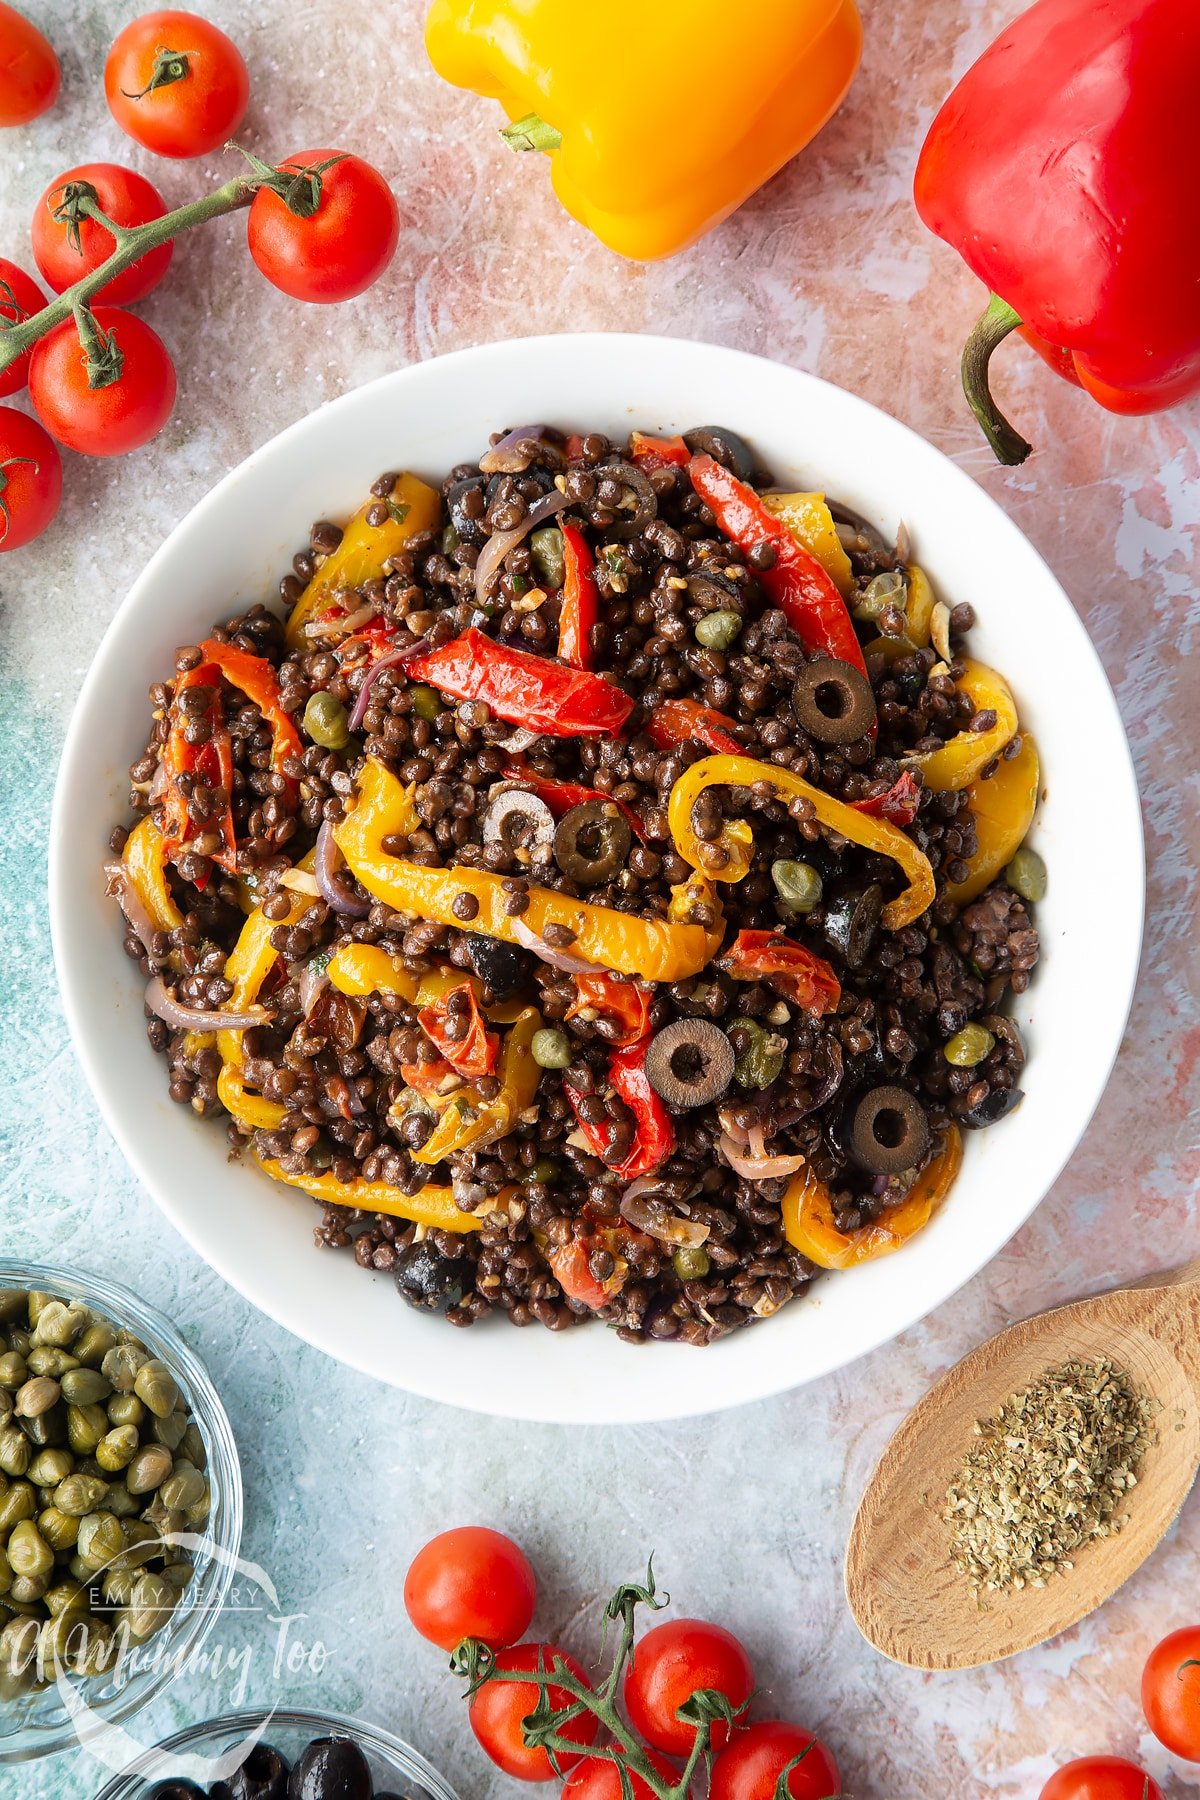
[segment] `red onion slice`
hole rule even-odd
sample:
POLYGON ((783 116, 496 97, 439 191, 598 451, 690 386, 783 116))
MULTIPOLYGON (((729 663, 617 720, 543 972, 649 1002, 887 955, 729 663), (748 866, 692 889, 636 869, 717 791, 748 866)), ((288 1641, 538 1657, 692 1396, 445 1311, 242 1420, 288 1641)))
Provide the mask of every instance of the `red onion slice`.
POLYGON ((272 1015, 265 1007, 252 1006, 239 1013, 216 1009, 203 1009, 184 1006, 170 993, 159 976, 154 976, 146 987, 144 999, 151 1011, 173 1029, 197 1032, 249 1030, 269 1023, 272 1015))
POLYGON ((723 1132, 719 1140, 719 1148, 726 1161, 733 1170, 747 1180, 755 1181, 789 1177, 805 1165, 806 1158, 801 1154, 766 1156, 753 1156, 737 1145, 727 1132, 723 1132))
POLYGON ((512 921, 513 933, 521 944, 549 965, 565 973, 574 974, 592 971, 601 965, 570 950, 554 947, 517 916, 512 921))
POLYGON ((328 638, 344 636, 364 625, 377 615, 381 610, 378 604, 366 602, 348 614, 333 617, 325 615, 306 624, 303 629, 308 638, 328 638))
POLYGON ((355 732, 361 728, 369 703, 371 691, 376 681, 385 669, 405 664, 412 659, 426 654, 431 647, 428 637, 421 637, 405 647, 392 649, 379 658, 369 669, 360 688, 348 722, 349 731, 355 732))
POLYGON ((710 1234, 710 1227, 698 1221, 683 1218, 661 1199, 648 1196, 646 1190, 655 1186, 653 1178, 639 1178, 624 1193, 619 1204, 620 1215, 637 1230, 660 1241, 688 1248, 696 1248, 704 1244, 710 1234))
POLYGON ((483 474, 518 473, 527 469, 532 458, 532 448, 544 435, 546 428, 544 424, 532 424, 514 428, 507 433, 479 459, 479 469, 483 474), (530 454, 520 454, 519 447, 525 444, 532 446, 530 454))
POLYGON ((321 995, 329 985, 329 978, 324 969, 318 970, 314 965, 314 961, 309 961, 304 964, 298 977, 297 988, 299 1002, 303 1016, 307 1021, 321 995))
POLYGON ((494 533, 483 547, 475 568, 475 585, 477 602, 484 603, 488 588, 506 556, 534 529, 567 508, 570 503, 567 495, 556 489, 535 502, 520 525, 508 531, 494 533))
POLYGON ((538 743, 543 734, 524 727, 516 727, 509 735, 496 741, 496 746, 512 753, 524 754, 538 743))
POLYGON ((332 911, 345 916, 357 918, 367 917, 371 904, 350 894, 338 877, 340 854, 335 843, 331 823, 327 820, 322 823, 317 836, 313 871, 322 898, 332 911))
POLYGON ((117 899, 127 922, 148 954, 153 955, 153 941, 159 930, 144 905, 123 863, 118 860, 105 863, 106 894, 117 899))

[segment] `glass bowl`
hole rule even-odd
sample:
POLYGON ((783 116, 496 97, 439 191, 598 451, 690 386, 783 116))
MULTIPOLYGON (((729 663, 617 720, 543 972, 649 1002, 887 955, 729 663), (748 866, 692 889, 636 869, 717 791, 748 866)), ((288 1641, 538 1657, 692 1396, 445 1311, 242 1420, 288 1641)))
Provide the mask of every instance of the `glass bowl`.
POLYGON ((448 1782, 417 1752, 391 1733, 342 1715, 289 1709, 256 1709, 227 1714, 210 1722, 190 1726, 163 1740, 154 1750, 147 1751, 97 1795, 95 1800, 145 1800, 156 1781, 164 1779, 166 1771, 157 1759, 167 1753, 214 1757, 265 1723, 264 1739, 292 1763, 313 1739, 331 1736, 345 1737, 357 1745, 368 1760, 377 1793, 394 1793, 398 1800, 458 1800, 448 1782))
MULTIPOLYGON (((210 1517, 201 1545, 192 1552, 195 1572, 169 1622, 146 1643, 147 1664, 128 1674, 120 1669, 86 1679, 71 1678, 74 1689, 106 1723, 117 1724, 147 1705, 168 1685, 187 1658, 200 1650, 226 1600, 242 1538, 243 1498, 240 1462, 230 1422, 206 1369, 168 1320, 134 1293, 109 1279, 39 1263, 0 1257, 0 1288, 25 1288, 79 1300, 116 1325, 130 1329, 166 1364, 188 1402, 206 1445, 212 1497, 210 1517)), ((0 1763, 30 1761, 78 1745, 78 1733, 56 1684, 12 1701, 0 1702, 0 1763)))

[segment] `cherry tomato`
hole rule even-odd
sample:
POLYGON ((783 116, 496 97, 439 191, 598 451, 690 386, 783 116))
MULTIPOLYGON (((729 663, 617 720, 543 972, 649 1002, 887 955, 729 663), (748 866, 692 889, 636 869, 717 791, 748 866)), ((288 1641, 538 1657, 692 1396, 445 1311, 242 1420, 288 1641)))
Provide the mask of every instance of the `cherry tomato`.
MULTIPOLYGON (((620 1778, 617 1768, 610 1760, 587 1756, 577 1764, 564 1784, 561 1800, 622 1800, 620 1778)), ((655 1771, 672 1787, 679 1781, 680 1771, 655 1749, 647 1747, 646 1754, 655 1771)), ((647 1784, 637 1773, 631 1773, 634 1800, 658 1800, 647 1784)))
POLYGON ((37 537, 47 528, 58 510, 62 492, 62 464, 57 446, 39 423, 15 408, 0 407, 0 553, 15 550, 37 537))
MULTIPOLYGON (((46 297, 30 276, 14 263, 0 256, 0 325, 4 321, 18 323, 40 310, 47 304, 46 297)), ((26 352, 0 374, 0 398, 17 392, 27 384, 30 352, 26 352)))
MULTIPOLYGON (((384 272, 394 255, 399 235, 399 212, 389 185, 373 166, 350 154, 322 172, 320 202, 313 216, 304 219, 291 212, 282 197, 268 189, 258 192, 250 207, 247 238, 252 258, 268 280, 293 298, 320 303, 342 302, 364 291, 384 272)), ((290 157, 280 166, 286 170, 310 169, 341 153, 319 148, 290 157)))
POLYGON ((1058 1769, 1042 1789, 1040 1800, 1163 1800, 1162 1789, 1140 1768, 1122 1757, 1103 1755, 1074 1760, 1058 1769))
MULTIPOLYGON (((113 163, 94 163, 77 166, 60 176, 48 187, 35 209, 31 230, 34 259, 45 281, 59 293, 104 263, 115 248, 112 234, 92 219, 80 221, 78 250, 71 243, 68 226, 52 216, 67 183, 84 181, 94 187, 99 207, 117 224, 133 227, 161 218, 168 209, 155 187, 140 174, 113 163)), ((164 278, 174 247, 170 242, 152 249, 100 290, 93 302, 125 305, 143 298, 164 278)))
POLYGON ((36 412, 53 436, 69 448, 93 456, 120 455, 152 439, 170 417, 176 396, 176 374, 171 358, 158 335, 142 320, 113 306, 92 308, 98 330, 113 341, 124 362, 117 381, 95 388, 89 388, 85 353, 73 320, 65 321, 37 343, 32 354, 29 377, 30 395, 36 412))
POLYGON ((613 1298, 611 1292, 590 1273, 588 1240, 573 1240, 567 1244, 547 1249, 547 1259, 554 1274, 566 1297, 578 1301, 594 1310, 604 1306, 613 1298))
POLYGON ((27 124, 52 106, 59 92, 61 77, 59 62, 51 45, 39 30, 4 0, 0 0, 0 127, 27 124))
POLYGON ((773 1800, 780 1775, 798 1757, 804 1757, 788 1776, 786 1791, 795 1800, 833 1800, 842 1793, 837 1763, 824 1744, 807 1731, 780 1720, 757 1722, 739 1733, 714 1761, 708 1800, 773 1800))
POLYGON ((1157 1645, 1148 1658, 1142 1677, 1141 1699, 1146 1719, 1153 1733, 1165 1747, 1179 1757, 1192 1762, 1200 1762, 1200 1630, 1200 1626, 1178 1629, 1157 1645))
MULTIPOLYGON (((693 1745, 696 1726, 676 1716, 679 1708, 699 1689, 715 1689, 726 1695, 736 1709, 749 1699, 753 1686, 753 1672, 745 1649, 733 1635, 719 1626, 694 1619, 669 1620, 652 1628, 636 1646, 625 1673, 624 1697, 631 1724, 647 1742, 670 1754, 686 1756, 693 1745)), ((714 1721, 711 1734, 712 1748, 719 1749, 728 1741, 729 1729, 722 1721, 714 1721)))
MULTIPOLYGON (((553 1779, 555 1772, 546 1749, 525 1745, 521 1722, 536 1709, 540 1690, 535 1683, 488 1681, 473 1694, 469 1707, 470 1725, 487 1755, 504 1772, 519 1779, 535 1781, 553 1779)), ((519 1671, 549 1670, 560 1657, 572 1675, 581 1682, 586 1680, 578 1664, 554 1645, 529 1643, 499 1651, 496 1657, 497 1669, 519 1671)), ((585 1748, 595 1742, 600 1723, 591 1713, 584 1713, 567 1725, 561 1734, 585 1748)), ((557 1710, 570 1704, 570 1697, 563 1689, 552 1686, 549 1691, 550 1705, 557 1710)), ((560 1768, 571 1768, 578 1759, 572 1755, 558 1755, 560 1768)))
POLYGON ((536 1599, 536 1584, 533 1570, 521 1549, 504 1534, 484 1527, 464 1527, 445 1531, 424 1546, 411 1563, 404 1583, 404 1603, 412 1624, 422 1636, 447 1651, 452 1651, 467 1637, 477 1638, 494 1650, 520 1641, 532 1620, 536 1599))
POLYGON ((244 60, 232 40, 214 25, 190 11, 164 10, 148 13, 126 26, 112 43, 104 70, 105 93, 114 119, 128 136, 156 154, 177 159, 199 156, 218 149, 235 134, 245 115, 249 99, 249 78, 244 60))

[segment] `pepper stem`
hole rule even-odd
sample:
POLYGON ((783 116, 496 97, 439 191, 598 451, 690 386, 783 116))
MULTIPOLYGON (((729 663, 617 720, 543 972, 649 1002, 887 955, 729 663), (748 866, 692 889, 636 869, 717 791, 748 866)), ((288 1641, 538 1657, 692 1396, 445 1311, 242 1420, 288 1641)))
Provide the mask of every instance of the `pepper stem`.
POLYGON ((560 148, 563 140, 561 133, 534 111, 501 129, 500 135, 512 150, 519 152, 539 151, 552 152, 560 148))
POLYGON ((993 293, 987 308, 970 335, 964 348, 961 367, 963 389, 970 406, 997 458, 1004 465, 1015 466, 1024 462, 1033 448, 1009 422, 994 400, 989 386, 989 366, 992 355, 1002 341, 1022 323, 1021 318, 1007 302, 993 293))

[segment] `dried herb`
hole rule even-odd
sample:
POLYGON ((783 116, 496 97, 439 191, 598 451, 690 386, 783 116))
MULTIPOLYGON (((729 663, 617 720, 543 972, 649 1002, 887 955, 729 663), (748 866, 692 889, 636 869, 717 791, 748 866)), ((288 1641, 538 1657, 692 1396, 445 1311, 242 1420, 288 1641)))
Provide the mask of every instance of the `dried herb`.
POLYGON ((1045 1586, 1050 1575, 1070 1572, 1074 1553, 1089 1542, 1115 1534, 1128 1521, 1123 1506, 1153 1435, 1151 1426, 1155 1405, 1124 1371, 1105 1359, 1051 1367, 1026 1389, 1010 1396, 993 1417, 975 1423, 975 1439, 947 1492, 941 1516, 951 1530, 951 1555, 978 1595, 1045 1586))

